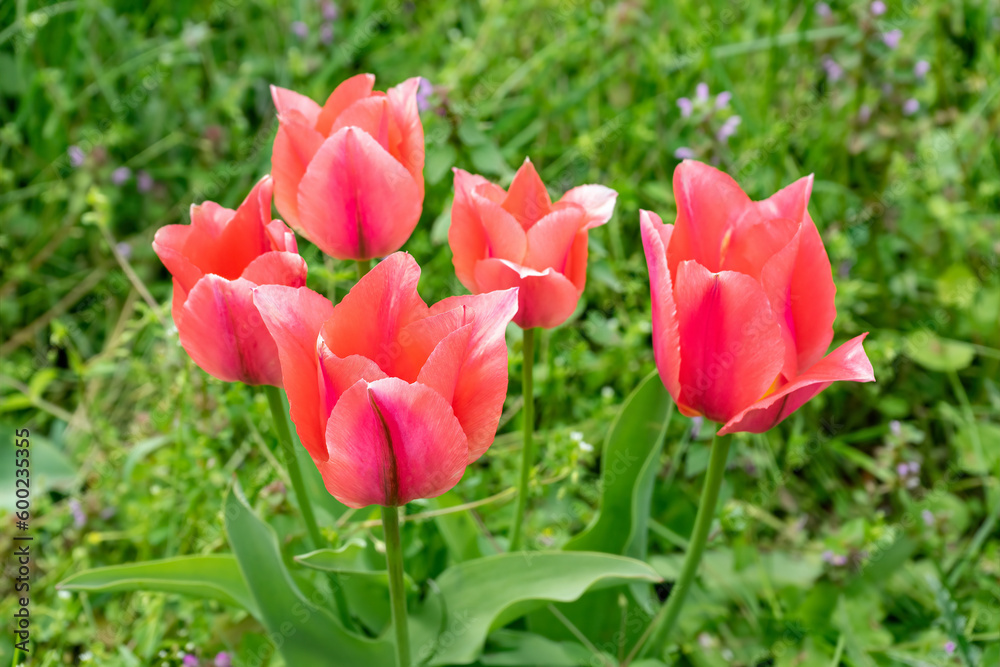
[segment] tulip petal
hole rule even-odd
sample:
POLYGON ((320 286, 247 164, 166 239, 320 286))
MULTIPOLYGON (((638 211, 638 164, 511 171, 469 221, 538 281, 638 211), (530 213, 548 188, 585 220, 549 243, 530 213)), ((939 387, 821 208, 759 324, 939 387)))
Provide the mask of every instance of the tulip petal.
POLYGON ((713 273, 691 260, 679 264, 674 292, 678 316, 678 329, 682 354, 679 378, 681 390, 680 404, 696 410, 713 421, 724 422, 761 397, 775 381, 782 367, 785 351, 780 327, 760 284, 745 274, 727 271, 713 273))
POLYGON ((836 317, 835 295, 836 291, 830 261, 817 228, 807 213, 800 232, 799 246, 789 288, 790 315, 794 325, 794 334, 798 356, 798 372, 806 370, 823 358, 833 340, 833 323, 836 317))
MULTIPOLYGON (((659 215, 650 211, 640 210, 641 234, 650 277, 654 357, 662 381, 674 400, 679 403, 681 392, 679 376, 681 364, 680 341, 678 318, 671 275, 667 262, 667 251, 675 226, 663 224, 659 215)), ((690 411, 685 405, 681 410, 690 411)))
POLYGON ((694 260, 713 273, 722 270, 722 251, 728 232, 746 216, 755 213, 750 199, 730 176, 712 167, 693 160, 684 160, 674 171, 673 185, 678 211, 673 233, 668 251, 668 260, 672 275, 676 275, 677 267, 683 260, 694 260))
POLYGON ((432 313, 462 313, 466 324, 450 333, 433 351, 420 371, 418 382, 430 386, 449 402, 468 439, 469 464, 481 457, 493 442, 503 407, 508 383, 508 356, 504 332, 518 309, 517 293, 513 289, 472 296, 450 297, 432 307, 432 313))
POLYGON ((351 355, 345 358, 339 358, 333 354, 321 339, 318 344, 319 368, 318 380, 319 386, 319 406, 320 421, 324 434, 329 416, 342 395, 360 380, 370 382, 387 377, 374 361, 358 355, 351 355))
POLYGON ((193 229, 192 225, 168 225, 157 230, 152 244, 154 251, 173 277, 175 286, 174 290, 176 296, 178 284, 185 296, 204 274, 199 268, 192 263, 184 254, 184 248, 193 229))
POLYGON ((563 273, 572 246, 577 234, 586 224, 586 212, 581 208, 574 205, 553 211, 542 218, 527 231, 527 251, 521 264, 541 272, 550 267, 558 272, 563 273))
POLYGON ((453 262, 458 280, 472 292, 479 292, 475 279, 475 266, 478 261, 492 256, 522 260, 527 248, 527 242, 524 230, 514 217, 498 205, 497 198, 501 201, 506 195, 501 189, 480 176, 454 168, 454 186, 455 194, 452 206, 449 244, 453 253, 453 262))
POLYGON ((590 229, 607 223, 613 214, 618 193, 613 189, 600 185, 593 184, 574 187, 565 193, 556 205, 575 204, 580 206, 586 211, 587 217, 586 228, 590 229))
POLYGON ((349 507, 360 508, 375 504, 398 506, 419 498, 435 497, 454 487, 463 475, 468 457, 467 441, 459 423, 447 402, 431 388, 392 377, 368 383, 361 380, 344 393, 334 408, 327 426, 328 460, 318 465, 328 491, 349 507))
POLYGON ((549 268, 541 272, 499 258, 489 258, 477 263, 475 272, 477 284, 482 291, 503 290, 518 286, 518 312, 512 320, 523 329, 538 327, 553 328, 565 322, 575 310, 581 293, 567 277, 549 268))
POLYGON ((777 192, 767 199, 754 203, 754 207, 759 211, 761 216, 765 218, 784 218, 796 221, 801 221, 808 215, 807 208, 815 177, 811 174, 801 178, 777 192))
POLYGON ((301 225, 306 235, 326 253, 338 259, 367 259, 387 255, 399 249, 409 237, 419 220, 422 204, 417 187, 409 172, 364 131, 348 126, 327 139, 313 157, 300 184, 298 205, 301 225))
POLYGON ((530 160, 526 158, 522 166, 518 169, 508 190, 507 196, 502 205, 504 209, 511 213, 526 230, 551 211, 551 199, 545 186, 530 160))
POLYGON ((298 253, 297 241, 293 232, 280 220, 275 219, 266 225, 266 232, 274 250, 298 253))
POLYGON ((321 410, 317 345, 322 324, 332 315, 333 304, 323 296, 305 287, 297 289, 279 285, 261 285, 253 291, 253 302, 276 345, 281 368, 282 382, 288 396, 291 416, 301 441, 314 459, 325 460, 327 456, 325 440, 325 426, 329 412, 321 410))
POLYGON ((576 233, 568 254, 562 273, 570 280, 581 294, 585 290, 587 274, 589 243, 588 230, 584 228, 576 233))
POLYGON ((389 375, 395 375, 395 368, 403 363, 406 356, 413 354, 415 350, 401 344, 400 331, 408 324, 429 314, 428 308, 417 292, 420 268, 410 254, 401 252, 393 254, 378 264, 356 284, 334 309, 322 329, 322 337, 332 353, 342 359, 351 355, 359 355, 372 360, 389 375))
POLYGON ((732 417, 719 432, 719 436, 736 432, 765 432, 784 419, 835 381, 871 382, 875 380, 872 366, 865 353, 862 344, 867 332, 846 342, 793 381, 774 393, 758 401, 732 417))
POLYGON ((324 140, 323 135, 316 131, 303 115, 293 110, 283 115, 279 115, 279 128, 273 144, 271 162, 271 171, 274 182, 274 204, 285 221, 294 229, 301 232, 303 228, 299 220, 298 199, 299 186, 308 166, 324 140))
POLYGON ((278 360, 278 350, 253 303, 252 292, 256 285, 243 278, 231 281, 209 273, 194 286, 180 310, 180 319, 176 322, 181 344, 198 366, 218 379, 229 382, 242 382, 252 385, 282 385, 281 370, 278 360))
POLYGON ((307 275, 307 266, 305 260, 297 254, 290 252, 273 251, 262 254, 252 261, 243 272, 241 277, 257 285, 274 284, 296 288, 305 286, 307 275))
POLYGON ((334 134, 343 128, 352 126, 363 130, 372 137, 389 153, 395 157, 394 148, 399 141, 399 131, 392 116, 388 98, 383 95, 376 95, 359 100, 343 111, 331 128, 329 134, 334 134))
POLYGON ((371 74, 359 74, 347 79, 338 85, 328 98, 314 124, 315 129, 324 137, 331 135, 331 128, 343 111, 359 100, 370 97, 375 83, 375 76, 371 74))
POLYGON ((425 153, 424 132, 420 118, 417 97, 417 92, 420 86, 421 77, 413 77, 387 90, 396 126, 399 130, 400 138, 393 154, 411 174, 418 186, 420 197, 424 197, 424 185, 423 172, 425 161, 425 153))
POLYGON ((294 91, 271 85, 270 90, 275 107, 279 116, 295 111, 301 115, 309 127, 314 127, 321 111, 321 107, 311 99, 294 91))

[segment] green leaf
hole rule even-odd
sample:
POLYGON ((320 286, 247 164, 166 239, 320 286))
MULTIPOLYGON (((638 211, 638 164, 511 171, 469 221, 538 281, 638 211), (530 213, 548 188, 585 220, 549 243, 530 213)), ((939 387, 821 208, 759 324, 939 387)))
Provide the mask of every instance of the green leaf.
MULTIPOLYGON (((32 493, 37 497, 54 488, 67 492, 76 485, 77 469, 58 444, 33 429, 30 435, 30 460, 32 493)), ((0 509, 12 512, 16 509, 14 452, 16 439, 12 437, 0 438, 0 460, 4 461, 3 472, 0 476, 0 509)), ((0 428, 6 433, 12 434, 20 427, 8 422, 0 422, 0 428)))
POLYGON ((600 551, 608 553, 626 554, 641 559, 645 558, 647 529, 652 491, 666 432, 673 412, 673 401, 661 382, 657 373, 653 372, 645 378, 625 401, 608 434, 602 452, 602 466, 600 511, 589 527, 568 542, 564 548, 569 551, 600 551))
POLYGON ((441 650, 432 660, 431 665, 469 664, 476 659, 490 630, 502 626, 548 601, 570 601, 578 599, 586 590, 636 581, 656 582, 661 579, 646 563, 621 556, 584 552, 523 552, 502 554, 465 562, 447 569, 437 580, 447 608, 450 642, 442 642, 441 650))
POLYGON ((227 497, 225 503, 225 523, 227 536, 249 590, 260 611, 260 620, 287 663, 291 665, 327 664, 332 656, 336 656, 338 665, 345 667, 364 667, 393 664, 393 646, 385 640, 373 640, 349 633, 324 607, 322 599, 307 600, 294 581, 284 563, 275 531, 253 513, 237 483, 227 497))
POLYGON ((974 347, 964 342, 941 338, 930 332, 921 330, 912 333, 906 337, 904 347, 906 355, 919 365, 929 370, 941 372, 962 370, 971 364, 975 355, 974 347))
POLYGON ((593 654, 580 644, 571 642, 557 642, 539 635, 520 631, 502 630, 495 632, 491 638, 491 646, 497 650, 481 657, 479 661, 482 665, 501 667, 501 666, 522 667, 526 665, 544 665, 548 667, 577 667, 588 664, 593 654))
POLYGON ((186 556, 86 570, 73 575, 57 585, 59 589, 97 592, 152 591, 184 594, 216 600, 245 609, 255 616, 260 616, 256 605, 239 571, 235 558, 231 554, 220 555, 186 556))
MULTIPOLYGON (((484 555, 479 546, 479 529, 469 509, 460 512, 456 512, 435 516, 434 521, 446 544, 451 557, 457 562, 478 558, 484 555)), ((450 491, 442 495, 427 501, 428 507, 432 509, 444 509, 456 507, 462 504, 462 500, 454 492, 450 491)))

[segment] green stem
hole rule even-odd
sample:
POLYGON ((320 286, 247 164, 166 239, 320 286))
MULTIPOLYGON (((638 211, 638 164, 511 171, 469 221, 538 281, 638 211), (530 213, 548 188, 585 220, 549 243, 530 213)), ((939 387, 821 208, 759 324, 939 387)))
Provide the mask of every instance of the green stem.
POLYGON ((397 667, 410 667, 410 653, 407 621, 406 598, 403 573, 403 558, 399 528, 398 507, 381 506, 381 514, 385 539, 392 621, 395 630, 396 642, 397 667))
POLYGON ((643 657, 647 654, 649 647, 657 646, 668 637, 680 613, 686 596, 694 580, 705 548, 715 512, 729 451, 731 436, 717 436, 713 440, 707 474, 702 491, 694 528, 680 574, 672 589, 666 602, 624 662, 623 667, 627 666, 636 656, 643 657))
MULTIPOLYGON (((326 543, 321 534, 304 482, 295 449, 283 400, 280 389, 266 384, 264 388, 272 415, 276 432, 282 449, 295 496, 307 528, 312 548, 317 549, 322 548, 326 543)), ((330 573, 330 580, 340 619, 345 628, 349 629, 353 628, 348 611, 346 596, 337 573, 330 573)))
POLYGON ((356 262, 357 276, 359 281, 368 273, 371 267, 371 259, 366 259, 364 260, 357 260, 356 262))
POLYGON ((527 504, 529 479, 534 457, 533 452, 534 407, 533 384, 534 347, 535 329, 524 329, 523 334, 523 361, 522 365, 523 413, 523 442, 518 492, 518 498, 511 533, 509 551, 519 551, 523 540, 523 522, 527 504))

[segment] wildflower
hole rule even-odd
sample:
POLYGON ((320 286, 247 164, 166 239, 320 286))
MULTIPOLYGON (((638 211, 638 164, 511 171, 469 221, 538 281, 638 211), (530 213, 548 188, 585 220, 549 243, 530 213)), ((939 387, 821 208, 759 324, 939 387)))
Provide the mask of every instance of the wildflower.
POLYGON ((418 110, 422 112, 430 108, 431 104, 429 99, 433 92, 433 85, 425 78, 421 77, 419 86, 416 95, 418 110))
POLYGON ((130 168, 123 166, 118 168, 117 168, 112 172, 111 179, 112 183, 117 186, 120 186, 127 182, 131 177, 132 173, 130 168))
POLYGON ((323 44, 330 44, 333 39, 333 29, 332 25, 328 24, 324 24, 321 28, 320 35, 320 39, 323 44))
POLYGON ((858 118, 861 123, 866 123, 869 121, 871 114, 871 107, 866 104, 862 104, 858 112, 858 118))
POLYGON ((819 2, 815 7, 815 13, 821 17, 826 18, 830 16, 832 12, 830 6, 824 2, 819 2))
POLYGON ((79 146, 73 145, 68 148, 67 152, 69 157, 71 166, 75 167, 79 167, 83 165, 86 157, 82 149, 79 146))
POLYGON ((741 122, 741 116, 735 115, 727 119, 721 128, 717 131, 717 139, 721 142, 723 142, 736 133, 737 128, 741 122))
POLYGON ((192 654, 188 653, 184 655, 182 663, 185 667, 198 667, 200 663, 197 657, 192 654))
POLYGON ((298 38, 302 40, 307 39, 309 30, 308 27, 304 22, 300 21, 296 21, 291 24, 291 30, 294 35, 298 38))
POLYGON ((677 106, 680 108, 682 117, 688 117, 691 115, 693 107, 692 101, 689 98, 683 97, 677 100, 677 106))
POLYGON ((729 91, 723 91, 716 96, 715 105, 717 109, 724 109, 729 105, 732 95, 729 91))
POLYGON ((899 420, 891 420, 889 424, 890 431, 892 435, 898 437, 901 433, 901 425, 899 420))
POLYGON ((704 422, 704 417, 700 416, 696 416, 691 418, 691 439, 695 441, 698 437, 701 429, 704 422))
POLYGON ((137 175, 137 188, 139 192, 149 192, 153 187, 154 181, 150 174, 144 170, 140 170, 137 175))
POLYGON ((221 652, 216 655, 214 662, 214 667, 231 667, 232 662, 230 655, 226 652, 221 652))
POLYGON ((903 108, 903 113, 906 115, 912 115, 919 111, 920 107, 919 101, 914 98, 910 98, 904 103, 903 108))
POLYGON ((826 72, 828 77, 832 81, 837 81, 843 77, 843 68, 830 57, 826 57, 823 61, 822 65, 826 72))
POLYGON ((914 67, 914 73, 918 78, 922 79, 926 76, 930 69, 930 63, 925 60, 919 60, 914 67))
POLYGON ((696 87, 696 99, 701 102, 706 102, 709 98, 709 88, 706 82, 700 82, 696 87))
POLYGON ((944 648, 945 652, 949 655, 953 654, 956 648, 956 643, 950 640, 944 644, 944 648))
POLYGON ((929 527, 933 526, 935 522, 935 518, 933 513, 928 509, 924 509, 921 513, 921 517, 925 525, 929 527))
POLYGON ((72 497, 69 502, 70 510, 73 516, 74 524, 77 529, 82 528, 86 523, 87 517, 78 500, 72 497))
POLYGON ((323 19, 327 21, 335 21, 339 16, 339 9, 336 3, 329 0, 327 0, 322 3, 321 12, 323 19))
POLYGON ((887 8, 885 4, 882 0, 876 0, 870 4, 870 9, 871 13, 875 16, 881 16, 886 12, 887 8))
POLYGON ((132 248, 130 244, 126 242, 119 242, 116 246, 117 251, 123 258, 127 260, 131 258, 132 252, 132 248))
POLYGON ((882 40, 889 48, 893 50, 897 48, 903 36, 902 30, 898 29, 894 29, 882 34, 882 40))
POLYGON ((689 159, 693 159, 695 155, 694 151, 688 147, 678 147, 674 152, 674 157, 680 160, 689 159))

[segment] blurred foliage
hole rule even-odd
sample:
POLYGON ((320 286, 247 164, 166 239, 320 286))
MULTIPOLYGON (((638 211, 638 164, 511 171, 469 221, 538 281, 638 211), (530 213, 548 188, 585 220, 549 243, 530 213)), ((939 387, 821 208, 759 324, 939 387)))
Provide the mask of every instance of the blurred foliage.
MULTIPOLYGON (((33 440, 35 562, 32 609, 36 664, 175 665, 189 652, 208 664, 219 650, 257 656, 268 641, 256 620, 216 602, 156 593, 56 593, 55 583, 84 568, 180 555, 227 552, 220 508, 235 476, 291 555, 303 553, 305 536, 285 487, 263 394, 210 380, 184 355, 169 319, 170 280, 149 246, 156 228, 185 220, 189 205, 209 198, 234 208, 268 167, 276 120, 267 85, 286 85, 321 101, 339 81, 357 72, 374 72, 380 89, 419 74, 435 86, 425 118, 427 191, 422 222, 406 247, 423 266, 421 293, 428 302, 459 292, 446 241, 453 165, 505 183, 529 153, 555 195, 579 183, 603 183, 621 193, 613 221, 591 234, 589 284, 572 322, 543 335, 536 384, 542 457, 527 528, 534 549, 562 545, 591 521, 599 494, 600 444, 622 400, 652 368, 648 281, 638 230, 639 207, 673 218, 672 171, 685 152, 727 169, 753 198, 763 198, 804 174, 817 174, 810 210, 824 238, 838 281, 837 342, 864 331, 878 383, 834 386, 768 435, 737 438, 703 585, 681 625, 683 642, 670 659, 691 665, 996 665, 1000 660, 1000 473, 1000 6, 996 0, 889 2, 877 17, 868 3, 561 1, 282 3, 272 0, 7 2, 0 5, 0 417, 5 433, 28 424, 33 440)), ((676 415, 667 434, 650 523, 651 563, 669 573, 693 522, 709 428, 676 415)), ((497 443, 445 500, 412 504, 411 513, 500 496, 475 508, 473 550, 489 554, 509 524, 518 447, 520 335, 511 330, 511 390, 497 443)), ((417 519, 403 526, 413 579, 439 575, 456 557, 454 525, 417 519)), ((517 648, 529 657, 575 638, 542 612, 492 637, 486 651, 517 648)), ((328 259, 303 240, 312 288, 336 296, 351 288, 354 268, 328 259)), ((376 541, 369 511, 347 512, 329 500, 321 515, 330 537, 376 541)), ((3 579, 0 617, 13 612, 10 579, 3 579)), ((8 563, 12 523, 5 520, 2 558, 8 563)), ((0 662, 10 662, 10 635, 0 636, 0 662)))

